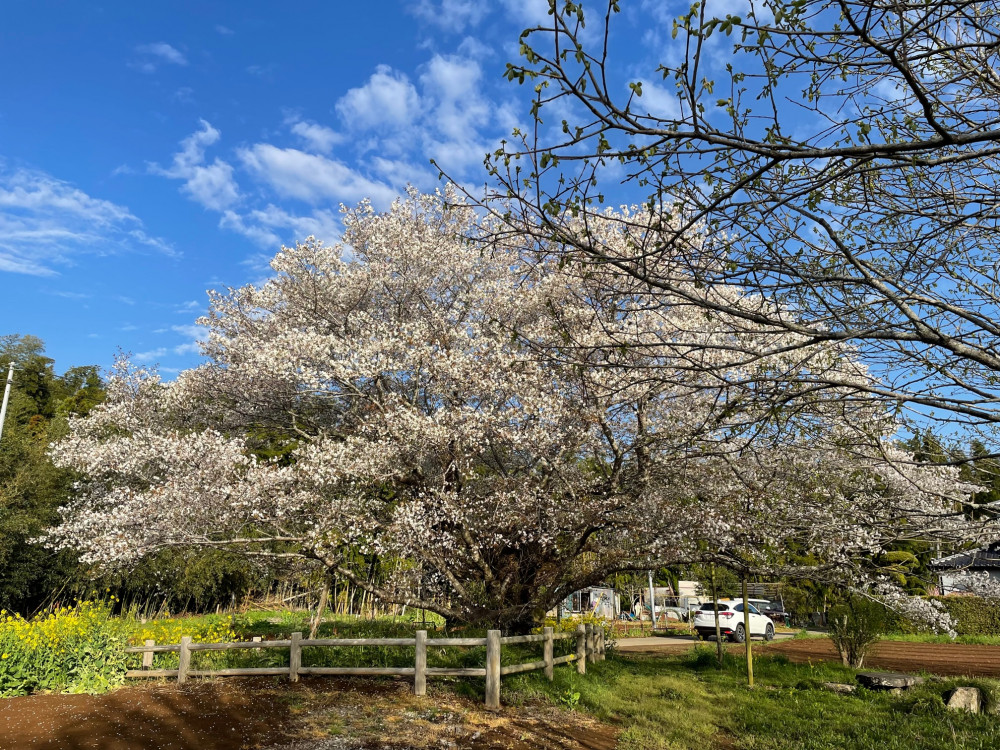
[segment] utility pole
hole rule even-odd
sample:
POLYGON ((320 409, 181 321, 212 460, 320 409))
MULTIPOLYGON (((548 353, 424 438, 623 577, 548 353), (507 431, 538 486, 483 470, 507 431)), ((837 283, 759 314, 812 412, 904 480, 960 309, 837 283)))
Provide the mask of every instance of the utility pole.
POLYGON ((6 413, 11 389, 13 381, 14 370, 15 366, 13 360, 9 366, 8 375, 2 403, 2 407, 0 407, 0 439, 2 436, 6 413))

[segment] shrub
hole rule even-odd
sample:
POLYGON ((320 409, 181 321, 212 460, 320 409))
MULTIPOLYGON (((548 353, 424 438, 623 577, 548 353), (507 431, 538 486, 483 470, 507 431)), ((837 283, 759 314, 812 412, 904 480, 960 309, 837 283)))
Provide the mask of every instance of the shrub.
POLYGON ((839 652, 844 665, 857 669, 862 667, 867 649, 891 628, 890 615, 883 605, 860 596, 852 596, 846 603, 833 608, 830 613, 830 636, 839 652))
POLYGON ((953 595, 949 596, 932 597, 937 601, 941 602, 952 619, 952 626, 959 635, 991 635, 1000 636, 1000 599, 988 599, 971 595, 953 595))

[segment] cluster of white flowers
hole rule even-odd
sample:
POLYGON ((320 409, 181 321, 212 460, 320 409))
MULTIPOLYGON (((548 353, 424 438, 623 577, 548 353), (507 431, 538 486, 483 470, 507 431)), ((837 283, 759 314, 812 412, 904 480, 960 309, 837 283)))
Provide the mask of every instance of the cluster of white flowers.
MULTIPOLYGON (((880 409, 827 391, 774 418, 742 404, 729 383, 753 380, 754 372, 733 373, 731 380, 714 382, 691 358, 712 356, 726 338, 751 336, 691 306, 646 293, 609 267, 551 263, 528 242, 494 243, 487 252, 471 240, 492 233, 476 213, 448 194, 410 195, 381 215, 365 204, 345 215, 345 237, 332 248, 311 238, 275 256, 272 280, 213 295, 205 347, 208 362, 167 384, 124 363, 110 380, 108 401, 71 425, 71 435, 52 450, 57 463, 77 469, 87 478, 51 541, 83 550, 88 561, 124 562, 166 545, 236 544, 266 554, 273 539, 343 573, 342 554, 351 548, 411 560, 382 594, 408 601, 439 586, 446 595, 426 603, 450 616, 509 621, 530 617, 579 587, 621 570, 694 558, 706 550, 741 563, 771 564, 789 544, 844 569, 927 519, 950 524, 948 499, 967 492, 948 470, 915 467, 885 447, 890 423, 880 409), (714 345, 694 351, 698 339, 714 345)), ((653 232, 648 214, 624 209, 629 219, 588 226, 626 254, 631 232, 653 232)), ((823 367, 842 369, 846 377, 867 377, 847 353, 830 350, 823 367)), ((761 369, 802 365, 776 356, 761 357, 761 369)), ((736 300, 739 290, 713 290, 736 300)))

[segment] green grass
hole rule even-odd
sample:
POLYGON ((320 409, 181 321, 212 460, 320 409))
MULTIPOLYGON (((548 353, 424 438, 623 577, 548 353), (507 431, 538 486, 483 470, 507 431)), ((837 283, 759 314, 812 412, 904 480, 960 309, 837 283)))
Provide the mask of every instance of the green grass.
POLYGON ((997 681, 965 680, 926 684, 899 697, 861 690, 849 697, 822 690, 820 682, 854 682, 854 672, 835 664, 795 665, 780 656, 756 658, 754 665, 757 687, 747 690, 745 664, 730 655, 721 671, 716 668, 714 651, 702 648, 683 656, 667 657, 616 656, 588 667, 588 674, 580 677, 571 669, 556 669, 556 680, 550 684, 537 673, 504 679, 504 699, 511 703, 542 699, 566 706, 567 697, 579 693, 579 709, 623 728, 619 747, 623 750, 709 750, 717 746, 757 750, 871 750, 876 748, 890 750, 968 750, 1000 747, 1000 718, 952 713, 945 708, 941 695, 956 684, 974 684, 988 692, 990 705, 996 705, 997 681))

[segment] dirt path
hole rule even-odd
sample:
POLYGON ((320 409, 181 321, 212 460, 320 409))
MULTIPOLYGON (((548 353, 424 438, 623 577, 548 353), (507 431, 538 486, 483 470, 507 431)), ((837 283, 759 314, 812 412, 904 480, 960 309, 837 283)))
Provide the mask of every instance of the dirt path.
POLYGON ((229 679, 192 682, 183 687, 167 683, 127 687, 103 696, 71 695, 40 695, 0 700, 0 750, 362 750, 413 750, 448 747, 457 750, 612 750, 617 742, 617 730, 577 713, 569 722, 565 712, 550 706, 526 706, 486 712, 480 701, 457 697, 448 686, 430 685, 427 697, 413 697, 409 683, 400 680, 306 679, 293 686, 279 679, 229 679))
POLYGON ((0 747, 4 750, 201 750, 244 750, 262 743, 272 744, 286 737, 282 729, 288 722, 288 707, 275 699, 272 686, 263 681, 242 680, 226 682, 194 682, 183 687, 165 684, 129 687, 101 696, 79 695, 37 695, 0 700, 0 747))

